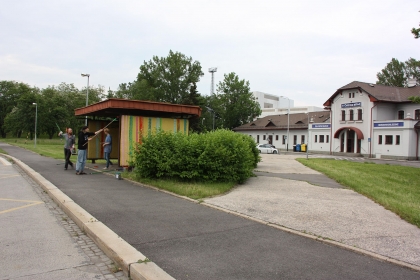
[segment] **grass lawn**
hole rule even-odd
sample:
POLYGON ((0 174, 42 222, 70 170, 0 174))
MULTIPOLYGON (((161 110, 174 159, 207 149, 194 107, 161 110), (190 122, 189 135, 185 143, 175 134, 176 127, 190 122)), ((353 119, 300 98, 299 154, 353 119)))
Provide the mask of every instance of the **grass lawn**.
POLYGON ((332 159, 296 159, 301 163, 328 176, 343 185, 369 198, 400 216, 403 219, 415 225, 420 228, 420 168, 407 167, 395 165, 379 164, 364 162, 364 163, 349 161, 339 161, 332 159))

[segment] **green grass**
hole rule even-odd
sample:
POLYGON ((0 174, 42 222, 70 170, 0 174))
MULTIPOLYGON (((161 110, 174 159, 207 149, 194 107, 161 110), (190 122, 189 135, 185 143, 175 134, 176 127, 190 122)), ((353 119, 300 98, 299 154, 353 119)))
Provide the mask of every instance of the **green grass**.
POLYGON ((0 138, 0 141, 29 150, 44 156, 50 157, 56 159, 64 159, 64 151, 63 153, 64 142, 58 138, 50 139, 45 139, 43 138, 37 139, 36 148, 33 140, 29 140, 25 138, 0 138))
POLYGON ((296 159, 301 163, 328 176, 344 186, 354 190, 359 193, 369 198, 400 216, 403 219, 415 225, 420 228, 420 168, 407 167, 403 166, 378 164, 365 162, 364 163, 349 161, 340 161, 329 159, 296 159))
POLYGON ((194 199, 201 199, 214 196, 220 195, 225 193, 232 189, 237 183, 210 183, 196 182, 192 183, 186 182, 181 182, 173 180, 161 179, 151 179, 139 178, 132 172, 124 172, 121 177, 128 179, 139 182, 144 184, 149 185, 180 195, 188 197, 194 199))

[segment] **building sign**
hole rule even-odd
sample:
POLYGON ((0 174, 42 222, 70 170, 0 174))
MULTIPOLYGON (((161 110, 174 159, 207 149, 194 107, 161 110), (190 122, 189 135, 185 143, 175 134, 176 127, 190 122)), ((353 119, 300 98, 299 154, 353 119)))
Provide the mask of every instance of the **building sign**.
POLYGON ((316 128, 320 129, 318 128, 330 128, 331 126, 331 124, 312 124, 312 128, 316 129, 316 128))
POLYGON ((404 122, 386 122, 382 123, 374 123, 374 127, 402 127, 404 126, 404 122))
POLYGON ((355 102, 353 103, 347 103, 341 104, 341 108, 346 108, 361 107, 362 105, 362 103, 360 102, 355 102))

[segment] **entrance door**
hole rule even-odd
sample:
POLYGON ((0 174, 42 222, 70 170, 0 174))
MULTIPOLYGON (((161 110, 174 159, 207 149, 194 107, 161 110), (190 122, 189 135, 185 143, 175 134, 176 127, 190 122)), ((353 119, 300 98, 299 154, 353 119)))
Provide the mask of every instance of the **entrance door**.
POLYGON ((354 153, 354 142, 355 132, 352 130, 348 130, 347 133, 347 152, 350 153, 354 153))
POLYGON ((340 152, 344 152, 345 140, 345 133, 343 133, 341 134, 340 143, 340 152))

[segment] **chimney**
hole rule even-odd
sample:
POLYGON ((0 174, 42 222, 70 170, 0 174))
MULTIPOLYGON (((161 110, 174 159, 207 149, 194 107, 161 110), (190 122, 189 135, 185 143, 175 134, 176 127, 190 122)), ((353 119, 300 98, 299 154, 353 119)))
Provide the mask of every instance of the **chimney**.
POLYGON ((412 78, 408 78, 410 79, 407 79, 407 84, 409 88, 414 87, 415 87, 417 83, 416 79, 412 78))

